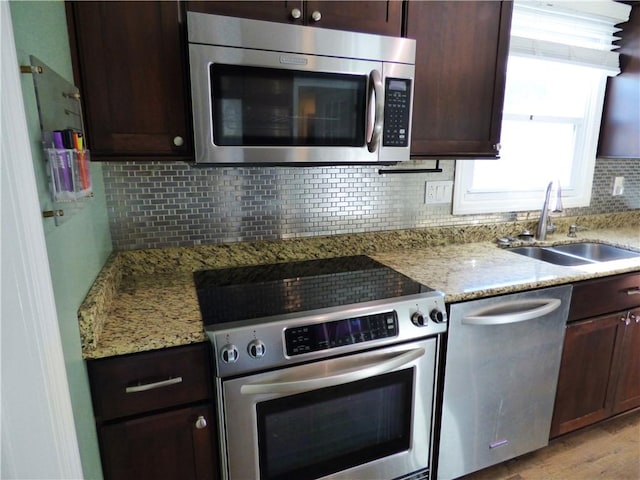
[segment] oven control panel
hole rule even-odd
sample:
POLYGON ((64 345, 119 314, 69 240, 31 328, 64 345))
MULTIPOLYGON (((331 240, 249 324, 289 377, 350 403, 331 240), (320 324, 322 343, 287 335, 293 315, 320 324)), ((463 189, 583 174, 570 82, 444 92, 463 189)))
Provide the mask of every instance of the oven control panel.
POLYGON ((383 338, 394 337, 398 336, 398 318, 396 310, 377 314, 339 320, 331 322, 311 324, 285 329, 284 333, 286 354, 291 356, 376 340, 383 338))
POLYGON ((312 361, 318 361, 340 355, 344 355, 442 334, 447 331, 447 316, 443 293, 430 291, 383 301, 362 303, 310 311, 305 314, 296 313, 239 323, 231 327, 217 328, 213 324, 204 327, 214 347, 216 376, 224 378, 312 361))

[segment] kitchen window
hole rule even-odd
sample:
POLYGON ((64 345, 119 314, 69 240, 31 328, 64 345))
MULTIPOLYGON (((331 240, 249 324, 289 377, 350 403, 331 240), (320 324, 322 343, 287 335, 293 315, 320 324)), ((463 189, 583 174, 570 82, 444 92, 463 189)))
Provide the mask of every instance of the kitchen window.
POLYGON ((619 74, 618 55, 611 50, 617 29, 614 25, 627 20, 630 9, 610 1, 556 3, 521 1, 514 4, 514 9, 501 136, 502 151, 499 160, 476 160, 456 162, 453 214, 468 214, 536 210, 540 208, 548 182, 552 181, 561 184, 563 207, 589 206, 596 152, 607 75, 619 74), (578 13, 570 8, 584 9, 578 13))

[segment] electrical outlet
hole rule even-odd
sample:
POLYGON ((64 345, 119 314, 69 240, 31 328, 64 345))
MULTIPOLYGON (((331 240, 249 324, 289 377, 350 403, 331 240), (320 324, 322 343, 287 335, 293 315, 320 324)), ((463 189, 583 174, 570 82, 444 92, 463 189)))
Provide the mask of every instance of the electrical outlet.
POLYGON ((614 179, 612 195, 614 196, 618 196, 623 195, 624 191, 624 177, 615 177, 614 179))
POLYGON ((453 190, 453 181, 427 181, 425 185, 425 204, 451 203, 453 190))

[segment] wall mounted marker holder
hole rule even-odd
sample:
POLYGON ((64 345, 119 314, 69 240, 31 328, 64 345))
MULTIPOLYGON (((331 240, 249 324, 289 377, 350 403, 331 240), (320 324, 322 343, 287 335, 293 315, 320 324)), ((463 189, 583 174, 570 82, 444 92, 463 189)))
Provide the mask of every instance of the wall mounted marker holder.
POLYGON ((60 225, 64 219, 83 208, 83 200, 93 196, 89 162, 90 154, 86 147, 79 90, 36 57, 30 56, 31 65, 20 67, 21 72, 31 74, 33 78, 41 130, 44 159, 47 164, 47 172, 53 208, 42 213, 45 218, 54 218, 56 225, 60 225), (64 203, 67 216, 63 211, 57 203, 64 203))
POLYGON ((69 129, 51 132, 43 131, 44 149, 48 161, 50 177, 50 185, 53 198, 55 202, 64 202, 75 201, 92 195, 92 187, 89 168, 89 152, 83 148, 83 138, 81 133, 69 129), (47 148, 46 144, 54 146, 47 148))

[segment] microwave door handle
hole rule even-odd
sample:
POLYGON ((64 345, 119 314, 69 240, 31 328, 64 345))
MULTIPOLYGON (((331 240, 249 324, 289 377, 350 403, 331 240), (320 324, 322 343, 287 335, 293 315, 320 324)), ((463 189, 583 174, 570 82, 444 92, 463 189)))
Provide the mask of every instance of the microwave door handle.
POLYGON ((374 109, 375 115, 373 119, 373 126, 369 131, 369 125, 371 121, 371 114, 370 110, 368 116, 367 134, 371 130, 371 138, 368 138, 367 145, 369 152, 375 152, 379 145, 383 127, 384 101, 384 94, 381 73, 377 70, 371 70, 369 77, 369 110, 371 107, 371 97, 373 93, 374 109))
POLYGON ((292 378, 284 381, 246 384, 241 386, 240 392, 244 395, 275 394, 293 394, 335 386, 356 381, 390 372, 419 358, 425 354, 425 348, 417 348, 401 353, 381 362, 360 366, 356 370, 352 367, 348 369, 329 376, 305 378, 292 378))
POLYGON ((468 325, 501 325, 520 322, 535 319, 543 316, 554 311, 559 308, 561 304, 561 300, 556 298, 542 298, 533 300, 519 300, 508 302, 504 302, 471 314, 465 316, 460 323, 468 325))

